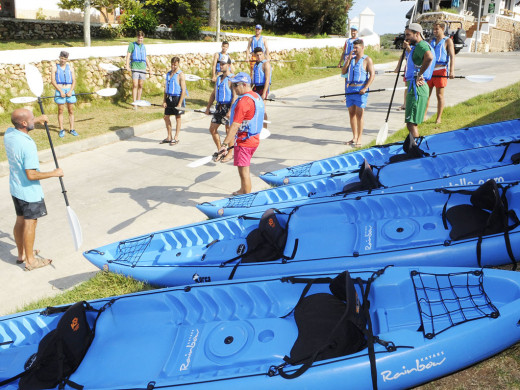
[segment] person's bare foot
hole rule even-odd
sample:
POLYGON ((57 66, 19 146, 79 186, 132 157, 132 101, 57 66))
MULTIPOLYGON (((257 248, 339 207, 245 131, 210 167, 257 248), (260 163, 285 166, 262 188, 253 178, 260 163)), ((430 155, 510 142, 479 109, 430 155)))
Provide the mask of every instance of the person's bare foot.
POLYGON ((235 196, 243 194, 245 194, 241 191, 243 190, 237 190, 239 191, 235 191, 231 194, 234 196, 235 196))
MULTIPOLYGON (((16 263, 17 264, 21 264, 25 262, 25 259, 17 258, 16 263)), ((40 253, 40 250, 39 249, 35 249, 33 252, 33 255, 36 256, 40 253)))
POLYGON ((34 262, 29 263, 27 262, 24 269, 26 271, 31 271, 35 269, 44 267, 51 264, 52 262, 52 260, 48 259, 42 259, 38 258, 33 261, 34 262))

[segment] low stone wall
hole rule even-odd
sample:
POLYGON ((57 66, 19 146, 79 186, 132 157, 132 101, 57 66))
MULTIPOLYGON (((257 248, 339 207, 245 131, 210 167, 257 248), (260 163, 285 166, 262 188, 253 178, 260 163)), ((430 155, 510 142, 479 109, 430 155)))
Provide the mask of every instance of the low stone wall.
MULTIPOLYGON (((78 82, 90 90, 114 87, 119 89, 121 96, 126 97, 131 89, 131 76, 129 72, 119 71, 108 73, 101 68, 99 64, 109 62, 119 66, 124 66, 124 57, 114 57, 112 58, 92 58, 76 60, 72 60, 78 82)), ((14 107, 8 100, 15 96, 32 96, 27 84, 23 65, 0 64, 0 114, 14 107)), ((211 69, 213 54, 186 54, 178 55, 181 60, 181 68, 187 73, 207 77, 211 75, 211 69)), ((51 84, 51 61, 43 61, 35 64, 42 74, 45 86, 44 95, 54 95, 54 90, 51 84)), ((170 68, 171 55, 148 56, 156 73, 165 74, 170 68)), ((297 49, 283 50, 271 53, 271 58, 279 60, 295 55, 297 49)), ((148 80, 158 89, 162 89, 164 85, 164 76, 151 75, 148 80)), ((231 54, 234 60, 245 60, 245 52, 231 54)), ((287 66, 282 62, 272 62, 273 66, 278 67, 287 66)), ((298 52, 310 53, 310 49, 298 50, 298 52)))

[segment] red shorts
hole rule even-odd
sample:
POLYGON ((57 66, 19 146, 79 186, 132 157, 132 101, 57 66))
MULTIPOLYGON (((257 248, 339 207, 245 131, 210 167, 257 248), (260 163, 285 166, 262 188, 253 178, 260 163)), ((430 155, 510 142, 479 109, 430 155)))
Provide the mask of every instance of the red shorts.
MULTIPOLYGON (((447 77, 433 77, 428 81, 428 85, 430 89, 430 90, 434 87, 439 88, 443 88, 447 86, 447 77)), ((447 76, 447 70, 444 68, 440 69, 438 69, 433 71, 433 76, 447 76)))
MULTIPOLYGON (((263 96, 262 95, 264 91, 265 85, 261 85, 263 86, 255 86, 251 89, 255 92, 261 96, 263 96)), ((267 92, 269 95, 269 88, 270 86, 268 84, 267 88, 268 88, 267 92)))
POLYGON ((234 166, 242 167, 249 166, 250 166, 250 162, 253 155, 257 148, 258 147, 245 147, 237 145, 235 145, 234 150, 234 166))

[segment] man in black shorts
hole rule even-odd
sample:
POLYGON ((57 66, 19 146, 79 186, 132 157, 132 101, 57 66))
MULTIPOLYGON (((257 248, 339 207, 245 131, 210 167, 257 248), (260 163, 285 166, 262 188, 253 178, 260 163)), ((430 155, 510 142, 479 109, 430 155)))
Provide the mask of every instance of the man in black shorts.
POLYGON ((187 95, 185 76, 180 67, 180 57, 173 57, 171 61, 171 70, 166 75, 166 79, 163 102, 163 106, 165 109, 164 116, 167 132, 167 137, 159 143, 167 143, 171 145, 175 145, 179 143, 179 136, 181 125, 181 115, 185 113, 182 109, 185 105, 185 99, 187 95), (176 122, 176 128, 175 137, 172 138, 172 126, 170 116, 175 114, 176 122))
POLYGON ((14 126, 7 129, 4 136, 5 149, 10 168, 10 190, 13 200, 17 217, 13 231, 18 253, 17 264, 25 263, 25 270, 29 271, 51 264, 52 260, 39 258, 34 258, 38 251, 34 249, 35 233, 38 218, 47 215, 43 192, 39 181, 47 178, 64 176, 61 167, 48 172, 39 172, 39 162, 36 145, 27 132, 34 129, 35 122, 43 123, 48 120, 45 115, 35 118, 32 112, 26 109, 16 109, 11 116, 11 120, 14 126))
MULTIPOLYGON (((215 111, 212 118, 209 130, 218 150, 221 146, 218 128, 221 124, 225 126, 227 135, 229 128, 229 118, 231 105, 235 99, 235 93, 231 86, 230 79, 233 76, 230 69, 232 60, 228 59, 229 60, 220 62, 220 67, 222 74, 217 77, 215 87, 209 99, 205 114, 209 115, 211 106, 215 100, 217 102, 215 111)), ((229 153, 220 161, 224 162, 230 161, 233 157, 233 153, 229 153)))

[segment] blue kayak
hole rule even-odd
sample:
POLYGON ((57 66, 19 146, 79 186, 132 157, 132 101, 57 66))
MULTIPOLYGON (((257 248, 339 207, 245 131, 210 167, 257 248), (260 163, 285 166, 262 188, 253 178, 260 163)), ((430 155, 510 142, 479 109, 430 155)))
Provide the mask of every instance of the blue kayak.
POLYGON ((520 213, 520 186, 518 182, 497 184, 493 179, 480 186, 458 187, 454 189, 422 190, 392 193, 363 195, 350 199, 336 199, 295 207, 289 207, 238 216, 225 217, 159 231, 110 244, 84 252, 84 257, 101 269, 122 274, 160 286, 176 286, 194 282, 202 283, 233 278, 246 278, 295 273, 329 271, 343 268, 382 267, 387 265, 454 266, 491 266, 505 264, 520 256, 520 230, 517 217, 520 213), (492 222, 497 216, 501 216, 498 225, 492 222), (483 205, 477 198, 487 199, 483 205), (488 204, 492 200, 497 204, 488 204))
POLYGON ((269 208, 278 208, 286 206, 295 206, 320 201, 325 197, 335 196, 355 196, 357 192, 369 189, 373 192, 384 192, 390 189, 399 191, 426 188, 475 184, 493 178, 501 180, 516 180, 518 176, 518 168, 515 164, 520 158, 520 141, 514 141, 501 144, 460 151, 434 155, 378 166, 372 166, 372 178, 368 178, 371 185, 357 188, 356 184, 360 181, 360 172, 333 174, 327 177, 268 189, 248 194, 198 204, 197 208, 210 218, 264 211, 269 208), (503 166, 503 176, 495 176, 490 169, 503 166))
MULTIPOLYGON (((22 378, 2 387, 7 390, 34 390, 44 377, 56 389, 61 377, 51 365, 40 365, 43 354, 52 351, 59 338, 64 351, 81 349, 81 355, 68 373, 63 389, 83 387, 90 390, 147 389, 308 389, 336 388, 338 384, 350 389, 368 389, 376 385, 381 389, 404 389, 428 382, 479 362, 517 343, 520 339, 518 316, 520 309, 520 273, 493 269, 391 267, 381 270, 367 269, 345 273, 337 271, 326 274, 297 274, 282 278, 269 277, 253 280, 235 281, 150 291, 74 305, 14 314, 0 318, 0 382, 22 373, 22 378), (311 359, 297 360, 304 353, 313 354, 324 347, 328 350, 311 359), (320 332, 308 333, 310 325, 321 326, 320 332), (334 331, 338 324, 346 324, 348 331, 334 331), (78 340, 76 333, 83 331, 87 338, 78 340), (95 324, 95 334, 89 331, 95 324)), ((69 354, 65 354, 64 362, 70 362, 69 354)))
MULTIPOLYGON (((259 177, 269 184, 276 186, 286 184, 291 184, 324 177, 340 172, 351 172, 357 169, 365 159, 371 164, 378 165, 383 165, 389 162, 394 156, 403 155, 403 141, 398 143, 372 147, 368 149, 357 151, 277 170, 263 174, 259 177)), ((437 153, 443 153, 491 145, 520 139, 520 119, 511 120, 466 128, 422 137, 418 141, 418 146, 425 152, 430 154, 437 153)))

